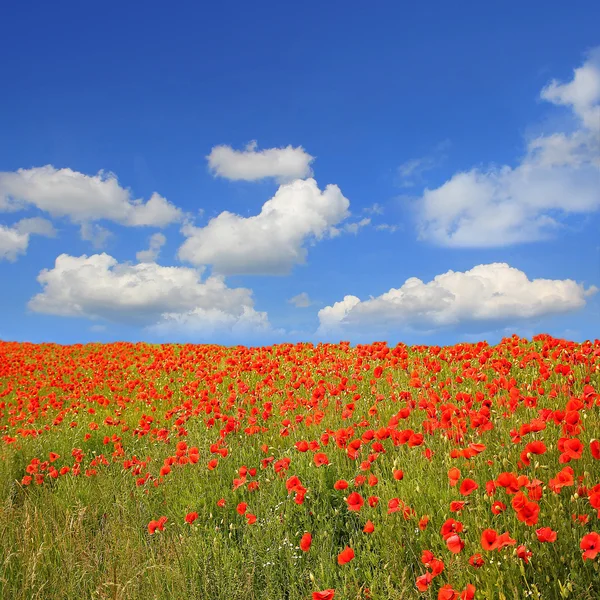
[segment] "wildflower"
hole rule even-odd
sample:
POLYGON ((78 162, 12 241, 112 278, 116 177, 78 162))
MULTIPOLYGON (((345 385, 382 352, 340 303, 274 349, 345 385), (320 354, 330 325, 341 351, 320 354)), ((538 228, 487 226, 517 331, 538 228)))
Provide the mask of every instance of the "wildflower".
POLYGON ((353 549, 347 546, 338 556, 338 564, 341 565, 347 564, 349 562, 355 557, 355 554, 353 549))
POLYGON ((307 553, 311 546, 312 541, 312 537, 311 533, 305 533, 302 537, 299 544, 301 550, 307 553))

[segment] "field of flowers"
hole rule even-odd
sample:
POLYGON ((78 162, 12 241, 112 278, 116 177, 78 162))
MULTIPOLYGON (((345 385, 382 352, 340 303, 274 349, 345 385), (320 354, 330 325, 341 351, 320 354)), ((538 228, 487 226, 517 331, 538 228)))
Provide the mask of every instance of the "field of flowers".
POLYGON ((0 343, 0 598, 121 599, 155 598, 244 600, 473 599, 550 599, 597 600, 600 596, 600 393, 600 341, 576 344, 541 335, 530 341, 513 336, 492 347, 484 343, 444 347, 330 344, 299 344, 254 348, 199 345, 97 344, 71 346, 0 343))

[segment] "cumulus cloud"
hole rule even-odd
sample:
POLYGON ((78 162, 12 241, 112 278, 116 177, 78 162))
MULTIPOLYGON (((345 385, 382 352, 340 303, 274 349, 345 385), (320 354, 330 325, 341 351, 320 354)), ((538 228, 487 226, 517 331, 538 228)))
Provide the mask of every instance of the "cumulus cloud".
POLYGON ((228 288, 222 277, 212 276, 202 281, 201 270, 185 267, 166 267, 153 263, 128 264, 119 262, 107 253, 78 257, 62 254, 57 257, 53 269, 42 269, 37 279, 44 290, 31 299, 28 306, 36 312, 63 316, 105 320, 120 323, 132 323, 145 325, 156 331, 164 333, 180 330, 201 332, 206 335, 224 331, 240 332, 269 331, 267 313, 255 311, 251 290, 244 288, 228 288))
POLYGON ((587 289, 582 285, 572 280, 529 279, 525 273, 504 263, 481 264, 466 272, 449 271, 426 283, 417 278, 410 278, 398 289, 393 288, 380 296, 362 301, 356 296, 348 295, 338 302, 319 311, 319 333, 353 330, 385 331, 389 327, 417 329, 431 329, 454 326, 465 323, 479 324, 484 328, 492 323, 498 324, 578 310, 586 305, 586 297, 598 291, 594 286, 587 289))
POLYGON ((196 265, 212 265, 214 271, 224 275, 243 274, 287 274, 295 264, 304 263, 307 252, 305 244, 339 233, 335 226, 349 216, 349 202, 336 185, 328 185, 322 192, 313 178, 281 185, 273 198, 267 201, 258 215, 246 218, 226 211, 211 219, 205 227, 184 226, 182 231, 187 238, 178 251, 178 258, 196 265))
POLYGON ((11 227, 0 224, 0 260, 7 260, 11 262, 16 260, 18 256, 26 253, 29 243, 31 235, 38 235, 46 237, 53 237, 57 234, 51 222, 39 217, 35 217, 21 220, 11 227))
POLYGON ((310 165, 314 159, 301 146, 295 148, 290 145, 284 148, 274 148, 258 150, 256 141, 251 141, 242 152, 226 145, 214 146, 207 158, 210 169, 214 175, 233 180, 239 180, 254 181, 266 178, 274 178, 281 182, 285 182, 295 179, 302 179, 312 175, 310 165))
POLYGON ((541 99, 570 108, 579 125, 571 133, 557 132, 541 136, 529 141, 525 155, 516 167, 506 165, 457 173, 437 189, 426 189, 417 205, 419 229, 422 238, 444 246, 470 247, 501 246, 545 239, 551 236, 563 226, 563 218, 568 215, 589 213, 600 209, 600 48, 591 53, 584 65, 574 70, 572 81, 562 84, 554 80, 541 91, 541 99))
POLYGON ((307 292, 301 292, 301 293, 289 299, 288 302, 292 304, 297 308, 304 308, 308 307, 312 305, 312 301, 309 296, 307 292))
POLYGON ((147 201, 132 198, 130 190, 120 186, 117 179, 113 174, 100 172, 96 175, 90 176, 67 168, 61 169, 49 165, 28 169, 20 169, 15 172, 0 172, 0 212, 13 212, 33 206, 55 217, 68 217, 74 222, 80 224, 88 223, 103 219, 129 226, 149 226, 162 227, 181 220, 183 215, 180 210, 157 193, 153 193, 147 201))
POLYGON ((143 250, 136 253, 136 257, 139 262, 155 262, 159 255, 160 251, 162 247, 166 242, 166 237, 161 233, 154 233, 150 238, 149 243, 149 247, 147 250, 143 250))

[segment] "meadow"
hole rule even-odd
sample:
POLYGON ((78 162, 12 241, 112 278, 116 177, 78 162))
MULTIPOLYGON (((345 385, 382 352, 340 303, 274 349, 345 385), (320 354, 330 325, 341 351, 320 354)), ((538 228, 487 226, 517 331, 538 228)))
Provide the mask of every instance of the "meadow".
POLYGON ((484 342, 449 347, 330 344, 287 344, 258 348, 205 345, 93 344, 69 346, 0 342, 0 599, 50 599, 389 600, 552 599, 598 600, 600 593, 600 340, 580 344, 540 335, 528 340, 513 336, 492 347, 484 342))

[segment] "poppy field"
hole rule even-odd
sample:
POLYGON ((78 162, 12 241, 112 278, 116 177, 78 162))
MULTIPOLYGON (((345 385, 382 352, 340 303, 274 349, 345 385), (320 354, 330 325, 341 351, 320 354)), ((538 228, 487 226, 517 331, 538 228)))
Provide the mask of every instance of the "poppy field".
POLYGON ((448 347, 330 344, 286 344, 257 348, 206 345, 94 344, 69 346, 0 342, 0 598, 19 598, 343 600, 599 599, 600 591, 600 340, 580 344, 540 335, 528 340, 513 336, 492 347, 485 342, 448 347))

